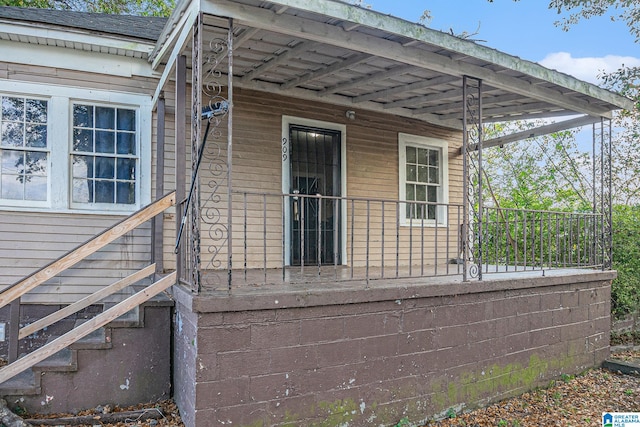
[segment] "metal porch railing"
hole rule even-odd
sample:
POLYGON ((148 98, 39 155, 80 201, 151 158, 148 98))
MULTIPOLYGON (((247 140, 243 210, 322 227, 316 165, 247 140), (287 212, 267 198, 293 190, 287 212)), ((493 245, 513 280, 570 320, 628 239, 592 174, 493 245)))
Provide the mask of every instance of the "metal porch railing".
MULTIPOLYGON (((197 262, 203 286, 219 289, 236 286, 325 282, 361 281, 367 284, 372 280, 461 275, 464 268, 463 205, 401 201, 389 199, 250 192, 234 192, 233 197, 233 233, 222 238, 206 229, 203 221, 197 262), (225 271, 230 255, 233 261, 231 270, 225 271)), ((601 267, 604 254, 601 235, 602 216, 598 214, 489 208, 484 208, 481 234, 470 240, 470 264, 482 264, 482 271, 488 273, 565 268, 601 267)), ((193 247, 183 249, 182 254, 194 253, 193 247)), ((220 215, 219 222, 227 221, 220 215)))

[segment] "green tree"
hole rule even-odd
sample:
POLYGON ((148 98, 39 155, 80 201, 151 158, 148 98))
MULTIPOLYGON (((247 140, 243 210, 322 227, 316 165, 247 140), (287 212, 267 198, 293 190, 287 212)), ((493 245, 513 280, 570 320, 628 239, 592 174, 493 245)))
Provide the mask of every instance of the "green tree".
POLYGON ((169 16, 175 5, 175 0, 0 0, 0 6, 9 6, 26 7, 45 8, 63 10, 85 11, 89 12, 100 13, 121 14, 147 16, 169 16))

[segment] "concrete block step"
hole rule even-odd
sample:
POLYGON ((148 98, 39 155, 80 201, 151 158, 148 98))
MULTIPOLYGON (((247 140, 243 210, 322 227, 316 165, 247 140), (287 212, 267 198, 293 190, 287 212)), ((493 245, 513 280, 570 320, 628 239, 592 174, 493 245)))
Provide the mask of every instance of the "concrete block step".
POLYGON ((9 395, 22 396, 32 396, 41 394, 40 379, 40 373, 34 373, 33 369, 28 369, 7 381, 6 381, 0 385, 0 395, 5 396, 9 395))
MULTIPOLYGON (((47 358, 37 364, 32 368, 36 373, 45 371, 68 372, 72 372, 77 371, 78 366, 77 363, 77 352, 68 348, 65 348, 47 358)), ((51 341, 57 337, 51 337, 48 342, 51 341)))
MULTIPOLYGON (((93 350, 104 349, 108 349, 112 348, 111 336, 111 332, 110 328, 102 327, 77 341, 69 347, 72 350, 81 350, 88 349, 93 350)), ((86 322, 91 319, 77 319, 74 328, 86 322)))

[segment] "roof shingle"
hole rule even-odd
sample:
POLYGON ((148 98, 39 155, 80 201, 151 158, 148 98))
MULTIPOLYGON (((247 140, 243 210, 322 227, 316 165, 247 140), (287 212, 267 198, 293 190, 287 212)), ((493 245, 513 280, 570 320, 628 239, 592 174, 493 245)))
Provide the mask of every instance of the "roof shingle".
POLYGON ((156 42, 168 18, 93 13, 74 11, 46 9, 11 7, 0 7, 0 19, 53 25, 114 35, 136 38, 156 42))

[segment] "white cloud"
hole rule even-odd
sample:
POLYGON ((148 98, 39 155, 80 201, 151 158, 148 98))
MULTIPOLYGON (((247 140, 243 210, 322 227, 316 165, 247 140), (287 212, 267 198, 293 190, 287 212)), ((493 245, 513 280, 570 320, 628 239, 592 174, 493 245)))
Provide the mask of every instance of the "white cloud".
POLYGON ((598 76, 603 73, 608 73, 618 70, 623 64, 626 66, 640 66, 640 58, 625 56, 608 55, 603 57, 594 57, 574 58, 570 53, 564 52, 550 53, 542 60, 538 62, 545 67, 557 70, 592 83, 598 83, 598 76))

